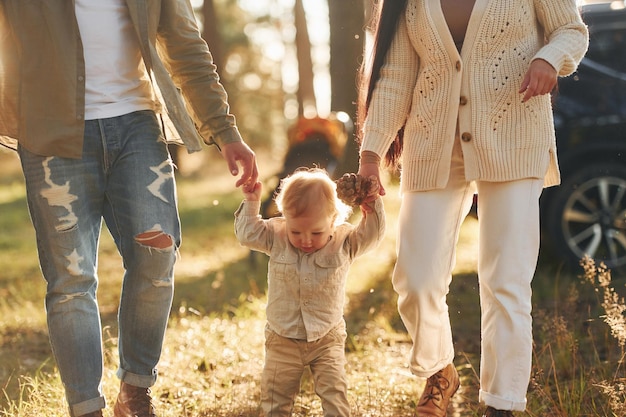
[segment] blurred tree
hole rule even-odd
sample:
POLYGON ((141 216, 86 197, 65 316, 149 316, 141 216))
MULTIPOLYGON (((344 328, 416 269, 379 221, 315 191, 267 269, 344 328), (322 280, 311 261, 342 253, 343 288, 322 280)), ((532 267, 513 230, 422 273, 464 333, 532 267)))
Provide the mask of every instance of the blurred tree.
MULTIPOLYGON (((246 141, 255 149, 266 148, 279 159, 286 142, 287 127, 295 116, 297 101, 297 114, 312 117, 318 110, 314 89, 314 62, 312 62, 312 47, 306 23, 304 0, 293 0, 293 7, 275 0, 256 2, 252 0, 192 0, 203 35, 209 45, 223 83, 228 93, 232 112, 237 118, 238 125, 246 141), (284 77, 290 58, 298 59, 298 79, 294 85, 293 75, 289 84, 284 77)), ((330 109, 333 113, 344 112, 354 121, 356 117, 356 75, 363 54, 365 3, 370 4, 372 0, 328 0, 330 31, 330 79, 331 97, 330 109)), ((338 172, 356 171, 358 165, 358 150, 350 132, 350 137, 338 172)))
POLYGON ((295 0, 294 10, 295 34, 295 38, 298 70, 299 82, 297 95, 298 101, 298 115, 310 117, 317 116, 318 111, 314 88, 314 78, 313 65, 311 53, 311 44, 309 36, 305 10, 303 4, 303 0, 295 0))
MULTIPOLYGON (((357 89, 356 75, 363 55, 364 38, 365 1, 369 4, 371 0, 328 0, 329 8, 330 36, 330 65, 331 87, 331 112, 346 112, 353 120, 356 120, 356 111, 357 89)), ((356 172, 358 168, 358 148, 355 140, 348 140, 341 163, 337 170, 339 175, 346 172, 356 172)))
POLYGON ((214 62, 218 68, 221 68, 224 61, 223 56, 223 42, 218 29, 217 18, 215 7, 214 0, 204 0, 202 11, 202 16, 203 26, 202 35, 209 46, 213 57, 214 62))
MULTIPOLYGON (((197 19, 203 28, 202 31, 202 36, 209 46, 214 62, 218 68, 222 68, 223 59, 222 48, 223 42, 218 29, 214 0, 204 0, 201 10, 197 11, 197 19)), ((184 148, 176 145, 169 145, 170 153, 174 163, 178 168, 181 173, 185 174, 194 169, 189 167, 188 158, 186 158, 184 148)))
MULTIPOLYGON (((274 10, 270 10, 262 14, 253 14, 248 10, 241 8, 239 0, 191 0, 204 38, 208 43, 222 83, 228 92, 231 111, 236 117, 238 126, 245 141, 257 150, 271 148, 275 142, 285 142, 286 128, 283 111, 285 99, 282 82, 282 56, 272 51, 282 48, 282 40, 277 16, 269 14, 274 10)), ((211 152, 203 152, 190 155, 177 149, 172 152, 178 163, 180 173, 184 175, 192 174, 199 168, 206 164, 206 159, 215 155, 211 147, 211 152)))

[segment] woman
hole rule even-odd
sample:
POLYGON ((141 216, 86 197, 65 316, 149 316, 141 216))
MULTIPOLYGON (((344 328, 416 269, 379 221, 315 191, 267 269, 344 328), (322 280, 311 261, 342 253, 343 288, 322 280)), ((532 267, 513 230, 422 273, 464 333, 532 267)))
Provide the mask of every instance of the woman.
POLYGON ((550 95, 559 77, 573 73, 585 52, 589 37, 574 0, 380 0, 375 27, 374 56, 363 69, 361 95, 359 102, 360 175, 378 177, 381 158, 394 165, 402 155, 401 193, 402 197, 398 231, 398 257, 393 276, 400 315, 413 341, 410 364, 413 373, 428 380, 417 407, 417 415, 444 416, 451 397, 459 387, 459 377, 453 364, 454 350, 446 300, 455 260, 455 249, 461 224, 471 208, 475 191, 479 196, 479 251, 478 268, 482 314, 481 370, 479 399, 486 405, 485 416, 512 416, 514 410, 524 411, 531 368, 532 325, 531 320, 531 285, 539 250, 539 198, 543 187, 559 184, 559 176, 550 95))

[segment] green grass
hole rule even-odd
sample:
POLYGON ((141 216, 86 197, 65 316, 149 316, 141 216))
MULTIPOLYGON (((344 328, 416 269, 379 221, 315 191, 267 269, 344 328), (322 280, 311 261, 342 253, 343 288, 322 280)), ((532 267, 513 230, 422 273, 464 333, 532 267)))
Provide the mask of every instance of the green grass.
MULTIPOLYGON (((234 179, 220 174, 226 170, 222 160, 209 157, 208 168, 197 175, 178 178, 183 241, 176 269, 176 288, 173 308, 159 371, 160 375, 153 392, 160 416, 259 416, 260 373, 263 365, 263 337, 267 263, 266 255, 252 253, 238 244, 233 233, 233 214, 241 199, 240 191, 233 188, 234 179)), ((578 276, 551 262, 551 254, 543 252, 534 283, 535 339, 534 367, 526 416, 624 416, 625 387, 624 348, 618 341, 619 321, 607 323, 606 292, 617 284, 600 285, 597 271, 587 271, 593 278, 583 280, 578 276)), ((62 386, 49 348, 43 306, 45 284, 40 275, 34 238, 26 206, 23 182, 15 156, 0 150, 0 330, 0 416, 67 416, 62 386)), ((395 226, 398 207, 397 190, 390 185, 385 201, 388 218, 388 233, 380 249, 357 260, 350 272, 346 313, 349 335, 347 346, 349 393, 354 416, 411 416, 423 384, 410 374, 407 361, 410 343, 396 309, 396 297, 389 280, 395 257, 395 226)), ((449 304, 462 387, 450 406, 455 416, 479 416, 483 408, 477 403, 480 338, 480 313, 475 266, 477 225, 472 217, 463 226, 458 259, 449 299, 449 304)), ((100 287, 98 293, 104 327, 105 362, 104 393, 110 405, 114 401, 119 383, 114 375, 117 365, 116 313, 122 269, 120 258, 110 236, 104 227, 99 258, 100 287)), ((294 416, 322 416, 321 405, 313 390, 311 377, 304 377, 294 416)), ((273 171, 271 159, 262 159, 261 172, 269 177, 273 171)), ((625 304, 615 292, 617 306, 625 304)), ((113 415, 108 407, 104 416, 113 415)))

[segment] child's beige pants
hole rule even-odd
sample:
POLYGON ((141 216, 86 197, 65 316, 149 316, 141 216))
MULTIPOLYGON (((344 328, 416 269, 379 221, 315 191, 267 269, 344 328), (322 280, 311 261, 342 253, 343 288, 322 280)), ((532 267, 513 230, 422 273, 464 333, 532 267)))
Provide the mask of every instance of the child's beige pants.
POLYGON ((324 417, 346 417, 350 415, 350 408, 347 397, 345 346, 346 333, 344 322, 333 329, 326 335, 316 341, 311 342, 283 337, 266 328, 266 355, 264 369, 262 375, 261 398, 261 404, 265 417, 283 417, 291 416, 295 398, 300 388, 300 383, 305 367, 309 365, 314 381, 316 394, 321 398, 324 417))

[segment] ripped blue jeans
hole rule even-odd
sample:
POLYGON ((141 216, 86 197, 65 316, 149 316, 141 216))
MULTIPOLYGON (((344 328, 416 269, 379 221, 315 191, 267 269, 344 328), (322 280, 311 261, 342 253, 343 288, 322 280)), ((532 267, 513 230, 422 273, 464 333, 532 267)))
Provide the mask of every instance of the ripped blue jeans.
POLYGON ((118 313, 120 362, 118 375, 124 382, 137 386, 148 387, 154 384, 173 295, 173 271, 180 240, 180 228, 173 166, 155 114, 150 111, 140 111, 117 117, 86 121, 82 159, 37 156, 22 148, 19 152, 26 183, 29 210, 36 233, 41 269, 47 284, 46 307, 50 341, 65 389, 71 414, 77 416, 104 408, 105 402, 101 388, 103 366, 102 331, 96 295, 98 284, 97 262, 98 245, 103 218, 122 257, 125 270, 118 313))

